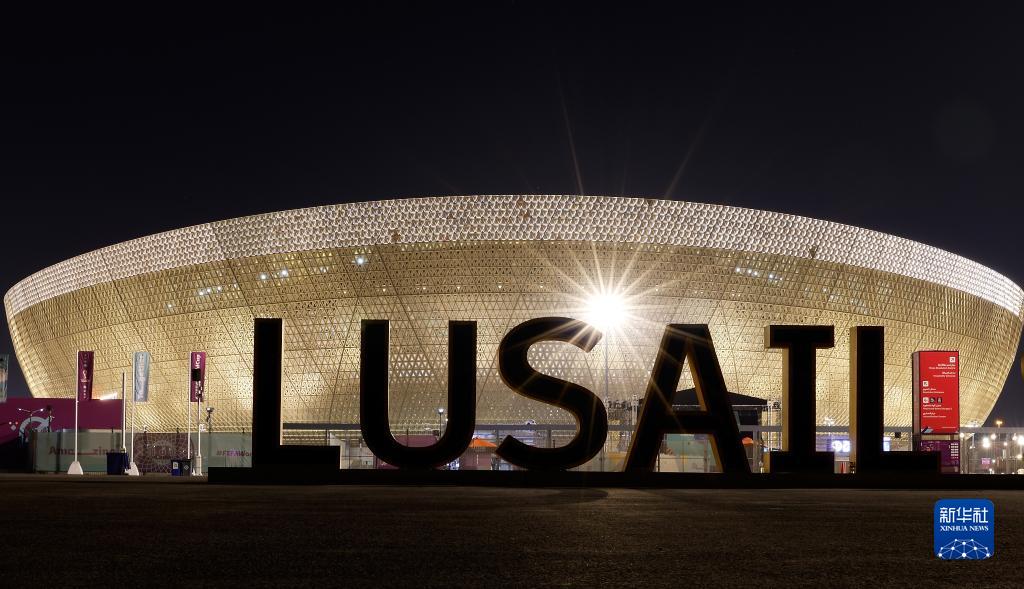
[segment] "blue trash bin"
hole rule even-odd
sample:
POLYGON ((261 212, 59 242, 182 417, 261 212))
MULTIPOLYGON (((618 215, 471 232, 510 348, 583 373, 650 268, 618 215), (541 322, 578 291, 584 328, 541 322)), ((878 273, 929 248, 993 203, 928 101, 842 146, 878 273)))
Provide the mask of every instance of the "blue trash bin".
POLYGON ((122 452, 107 452, 107 475, 124 475, 128 465, 127 454, 122 452))
POLYGON ((171 476, 191 476, 191 459, 173 459, 171 462, 171 476))

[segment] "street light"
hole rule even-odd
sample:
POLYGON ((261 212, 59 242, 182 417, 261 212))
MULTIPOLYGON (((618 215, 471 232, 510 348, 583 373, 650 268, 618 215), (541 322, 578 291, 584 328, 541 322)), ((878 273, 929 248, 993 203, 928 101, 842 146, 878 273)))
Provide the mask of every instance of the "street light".
POLYGON ((438 437, 440 437, 442 433, 443 425, 443 415, 445 411, 443 407, 438 407, 437 411, 439 422, 438 437))

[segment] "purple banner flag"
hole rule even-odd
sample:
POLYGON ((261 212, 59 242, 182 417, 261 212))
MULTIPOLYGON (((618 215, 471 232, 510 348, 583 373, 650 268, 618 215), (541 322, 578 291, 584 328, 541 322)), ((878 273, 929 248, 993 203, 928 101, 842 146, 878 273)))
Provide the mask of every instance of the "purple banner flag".
POLYGON ((94 359, 94 351, 79 351, 77 365, 77 393, 79 401, 88 401, 92 399, 94 359))
POLYGON ((192 352, 190 356, 190 402, 202 402, 203 396, 205 382, 206 352, 192 352))

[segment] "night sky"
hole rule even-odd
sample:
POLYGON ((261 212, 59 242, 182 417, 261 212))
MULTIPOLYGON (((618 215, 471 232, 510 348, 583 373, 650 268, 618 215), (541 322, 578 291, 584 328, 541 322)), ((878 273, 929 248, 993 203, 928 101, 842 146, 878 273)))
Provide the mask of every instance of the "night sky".
MULTIPOLYGON (((929 3, 799 5, 694 3, 689 10, 668 12, 665 6, 491 2, 428 8, 391 2, 326 12, 171 10, 147 13, 123 10, 0 14, 0 212, 4 239, 0 278, 2 290, 43 267, 98 247, 187 225, 282 209, 386 198, 457 194, 558 193, 660 197, 765 209, 821 218, 892 233, 965 255, 1024 284, 1024 230, 1024 36, 1010 3, 944 11, 929 3)), ((1009 425, 1024 425, 1024 383, 1016 365, 995 411, 1009 425)), ((21 375, 14 370, 11 395, 28 395, 21 375)), ((13 353, 6 328, 0 349, 13 353)))

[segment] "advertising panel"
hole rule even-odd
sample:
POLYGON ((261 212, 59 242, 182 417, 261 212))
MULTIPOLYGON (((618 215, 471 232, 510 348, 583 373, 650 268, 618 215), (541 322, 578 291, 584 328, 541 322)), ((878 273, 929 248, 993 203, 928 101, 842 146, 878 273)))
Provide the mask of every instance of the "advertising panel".
POLYGON ((921 451, 928 451, 939 452, 941 456, 941 472, 945 474, 958 474, 960 471, 960 440, 921 440, 917 449, 921 451))
MULTIPOLYGON (((16 439, 24 443, 31 431, 53 431, 74 428, 75 398, 48 398, 28 397, 8 399, 7 403, 0 405, 0 427, 0 445, 16 439)), ((97 400, 80 406, 79 423, 81 429, 111 429, 120 428, 122 400, 97 400)))
POLYGON ((88 401, 92 399, 94 356, 94 351, 78 351, 77 374, 78 389, 77 393, 79 401, 88 401))
POLYGON ((148 388, 150 368, 150 354, 147 352, 134 352, 133 365, 133 397, 135 402, 148 402, 148 388))
POLYGON ((960 420, 959 409, 959 351, 919 351, 913 355, 914 418, 915 434, 958 434, 960 420))
POLYGON ((205 380, 206 356, 206 352, 191 352, 190 359, 190 402, 199 402, 203 400, 203 392, 205 380))
MULTIPOLYGON (((172 460, 179 459, 187 455, 186 432, 175 433, 136 433, 134 437, 135 459, 141 473, 170 473, 172 460)), ((251 467, 251 434, 217 432, 213 434, 203 434, 204 460, 204 471, 210 467, 251 467)), ((40 432, 34 435, 33 471, 65 473, 74 457, 74 439, 69 432, 40 432)), ((85 472, 106 472, 106 453, 120 449, 120 441, 117 432, 83 432, 80 436, 79 459, 85 472)), ((196 444, 194 432, 191 443, 196 444)), ((93 403, 100 406, 105 403, 93 403)))

